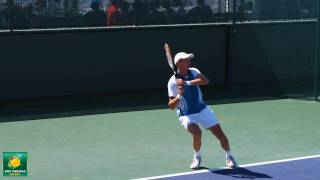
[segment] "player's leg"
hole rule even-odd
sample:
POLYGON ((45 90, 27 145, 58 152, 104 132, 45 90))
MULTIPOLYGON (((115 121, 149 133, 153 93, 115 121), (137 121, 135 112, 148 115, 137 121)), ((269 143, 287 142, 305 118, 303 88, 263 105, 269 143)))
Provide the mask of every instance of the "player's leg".
POLYGON ((190 166, 191 169, 198 169, 200 165, 201 161, 200 151, 201 145, 201 139, 202 133, 200 128, 197 124, 193 123, 192 123, 188 125, 187 130, 191 133, 192 137, 192 141, 194 152, 194 156, 192 162, 190 166))
POLYGON ((226 163, 228 167, 235 167, 238 165, 237 164, 234 158, 231 154, 230 148, 229 144, 228 139, 222 130, 219 124, 217 117, 216 117, 214 112, 211 110, 209 106, 207 106, 200 112, 196 115, 196 118, 200 120, 198 122, 205 128, 211 131, 218 139, 219 140, 222 147, 226 152, 226 163))
POLYGON ((200 120, 197 121, 205 128, 211 131, 219 140, 221 145, 225 151, 229 151, 230 150, 229 143, 227 138, 223 132, 220 126, 217 118, 212 110, 207 106, 200 112, 196 115, 196 118, 200 120))
POLYGON ((222 147, 225 151, 229 151, 230 149, 229 143, 227 138, 223 131, 222 130, 219 124, 216 124, 215 126, 208 128, 212 133, 213 134, 217 137, 220 142, 220 143, 222 147))
POLYGON ((218 124, 209 128, 208 128, 218 139, 219 140, 222 147, 226 152, 226 164, 229 168, 233 168, 237 167, 237 163, 233 155, 231 154, 230 147, 228 139, 221 128, 219 124, 218 124))
POLYGON ((200 128, 197 124, 193 123, 188 125, 188 131, 192 134, 192 138, 193 148, 197 153, 200 150, 201 146, 201 139, 202 133, 200 128))

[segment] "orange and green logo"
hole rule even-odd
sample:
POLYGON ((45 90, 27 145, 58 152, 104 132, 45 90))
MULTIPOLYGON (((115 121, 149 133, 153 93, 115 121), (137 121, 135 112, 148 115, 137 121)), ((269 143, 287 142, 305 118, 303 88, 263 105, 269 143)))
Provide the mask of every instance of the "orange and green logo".
POLYGON ((3 176, 27 176, 27 152, 3 152, 3 176))

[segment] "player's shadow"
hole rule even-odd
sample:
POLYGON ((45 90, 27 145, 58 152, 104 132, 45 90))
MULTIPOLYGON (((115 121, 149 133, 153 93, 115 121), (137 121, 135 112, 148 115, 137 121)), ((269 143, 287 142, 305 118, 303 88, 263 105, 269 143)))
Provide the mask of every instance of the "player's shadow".
POLYGON ((236 178, 245 178, 249 179, 264 178, 272 178, 272 177, 266 174, 257 172, 254 172, 245 168, 238 167, 240 168, 230 169, 212 170, 211 173, 222 175, 224 175, 236 178))
POLYGON ((210 170, 210 172, 214 174, 223 175, 235 178, 244 178, 248 179, 265 178, 272 178, 272 177, 266 174, 257 172, 254 172, 245 168, 243 168, 239 167, 234 169, 220 169, 216 170, 210 169, 206 167, 201 167, 198 169, 205 169, 210 170))

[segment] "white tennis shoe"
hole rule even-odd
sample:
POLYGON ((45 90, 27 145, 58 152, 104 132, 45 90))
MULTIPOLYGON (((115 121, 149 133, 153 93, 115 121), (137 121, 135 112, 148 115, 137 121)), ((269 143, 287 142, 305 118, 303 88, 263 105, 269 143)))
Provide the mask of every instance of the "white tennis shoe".
POLYGON ((201 161, 201 156, 198 156, 194 157, 190 166, 191 169, 196 169, 194 170, 199 169, 201 161))
POLYGON ((226 166, 229 168, 234 168, 238 167, 237 163, 234 157, 232 156, 227 156, 226 161, 226 166))

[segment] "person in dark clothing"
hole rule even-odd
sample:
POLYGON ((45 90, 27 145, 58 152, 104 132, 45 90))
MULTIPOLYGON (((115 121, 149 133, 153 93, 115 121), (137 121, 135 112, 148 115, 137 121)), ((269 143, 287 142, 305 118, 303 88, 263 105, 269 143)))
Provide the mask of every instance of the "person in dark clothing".
POLYGON ((30 4, 23 7, 22 7, 21 22, 20 24, 21 28, 35 28, 39 27, 40 23, 40 19, 39 18, 34 12, 34 6, 31 4, 30 4))
POLYGON ((121 3, 119 5, 119 24, 124 25, 131 25, 133 23, 133 19, 132 15, 129 11, 130 5, 127 1, 121 1, 121 3))
POLYGON ((187 13, 185 9, 181 0, 175 0, 175 4, 178 6, 177 13, 177 17, 178 19, 177 18, 178 23, 186 23, 187 21, 187 13))
POLYGON ((190 22, 195 23, 204 23, 212 21, 213 15, 212 11, 210 7, 211 6, 206 5, 204 1, 205 0, 197 0, 198 5, 190 10, 188 14, 188 18, 190 22))
POLYGON ((150 0, 148 4, 149 8, 147 9, 149 9, 148 22, 146 23, 151 24, 165 24, 166 22, 166 20, 163 14, 159 11, 161 4, 160 5, 160 0, 150 0))
POLYGON ((7 0, 6 5, 6 6, 0 13, 1 26, 5 27, 12 28, 13 25, 16 18, 17 18, 17 14, 19 13, 20 9, 20 8, 16 6, 13 0, 7 0))
POLYGON ((26 27, 26 15, 23 8, 20 6, 15 5, 14 1, 12 0, 7 0, 6 5, 6 6, 0 13, 1 25, 10 29, 17 28, 22 28, 26 27))
POLYGON ((170 0, 163 0, 162 3, 162 5, 164 9, 163 13, 166 20, 166 23, 169 24, 173 24, 178 22, 178 18, 176 13, 172 7, 171 8, 170 0))
POLYGON ((147 24, 148 20, 148 14, 149 16, 148 8, 147 3, 141 0, 136 0, 133 2, 133 6, 132 13, 134 17, 134 23, 137 25, 142 25, 147 24))
POLYGON ((85 25, 90 26, 105 26, 106 24, 106 16, 103 10, 102 9, 102 4, 100 0, 92 0, 92 1, 90 5, 91 10, 89 11, 84 15, 85 25))

